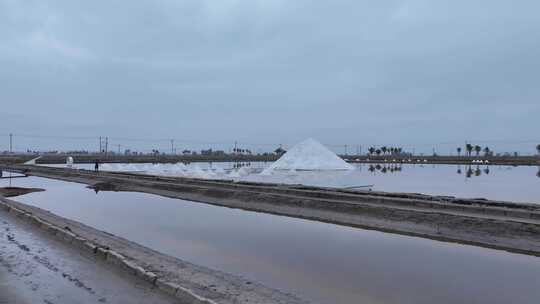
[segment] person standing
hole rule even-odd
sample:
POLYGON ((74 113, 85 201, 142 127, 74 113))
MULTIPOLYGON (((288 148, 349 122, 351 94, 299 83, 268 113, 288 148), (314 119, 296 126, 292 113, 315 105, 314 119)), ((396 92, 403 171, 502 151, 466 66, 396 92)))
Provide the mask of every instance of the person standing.
POLYGON ((94 165, 95 172, 98 172, 99 170, 99 160, 96 159, 95 162, 95 167, 94 165))

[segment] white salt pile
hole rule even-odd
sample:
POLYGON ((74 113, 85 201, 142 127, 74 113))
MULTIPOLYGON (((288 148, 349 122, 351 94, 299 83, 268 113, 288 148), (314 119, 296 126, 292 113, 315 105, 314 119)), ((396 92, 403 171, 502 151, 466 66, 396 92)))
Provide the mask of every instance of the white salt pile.
POLYGON ((304 171, 339 170, 352 170, 353 166, 347 163, 333 152, 312 138, 310 138, 296 145, 287 152, 279 159, 271 165, 265 171, 266 174, 274 170, 300 170, 304 171))

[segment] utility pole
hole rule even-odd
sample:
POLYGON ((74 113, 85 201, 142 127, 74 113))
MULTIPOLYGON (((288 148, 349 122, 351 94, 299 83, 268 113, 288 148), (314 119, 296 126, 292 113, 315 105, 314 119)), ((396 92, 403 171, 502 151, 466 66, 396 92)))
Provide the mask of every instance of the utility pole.
POLYGON ((105 140, 105 154, 107 157, 108 149, 108 137, 106 137, 105 140))
POLYGON ((347 155, 347 144, 344 145, 344 151, 345 149, 344 153, 345 151, 345 155, 347 155))
POLYGON ((103 151, 102 146, 102 138, 100 135, 99 140, 99 153, 100 155, 103 151))
POLYGON ((171 139, 171 154, 175 154, 174 151, 174 139, 171 139))
POLYGON ((11 132, 9 135, 10 139, 9 149, 10 155, 13 151, 13 135, 11 132))
POLYGON ((118 148, 118 153, 120 156, 121 150, 121 145, 119 144, 117 144, 118 148))

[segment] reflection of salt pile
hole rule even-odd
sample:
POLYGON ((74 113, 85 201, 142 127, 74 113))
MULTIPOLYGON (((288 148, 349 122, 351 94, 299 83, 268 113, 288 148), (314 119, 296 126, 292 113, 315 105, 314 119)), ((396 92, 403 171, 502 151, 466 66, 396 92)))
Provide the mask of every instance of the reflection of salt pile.
POLYGON ((227 177, 235 179, 240 178, 246 176, 247 176, 251 173, 250 172, 247 168, 239 168, 241 169, 233 170, 227 175, 227 177))
POLYGON ((315 140, 310 138, 298 144, 288 151, 284 155, 265 170, 266 173, 276 170, 303 170, 307 171, 328 170, 351 170, 353 167, 321 144, 315 140))

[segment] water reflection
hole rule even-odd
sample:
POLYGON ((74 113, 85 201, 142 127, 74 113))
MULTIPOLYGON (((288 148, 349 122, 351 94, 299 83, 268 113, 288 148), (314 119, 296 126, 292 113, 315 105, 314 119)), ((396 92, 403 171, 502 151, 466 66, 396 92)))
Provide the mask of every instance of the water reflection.
POLYGON ((245 167, 251 167, 251 162, 234 162, 232 166, 232 169, 237 169, 245 167))
POLYGON ((21 186, 47 188, 46 192, 34 193, 21 197, 19 200, 45 209, 182 259, 249 278, 279 289, 296 293, 317 303, 359 303, 382 304, 402 303, 429 304, 472 303, 532 303, 540 297, 540 258, 481 248, 395 235, 297 219, 212 206, 139 193, 101 192, 97 195, 79 184, 30 177, 13 181, 21 186))
MULTIPOLYGON (((467 178, 478 177, 484 175, 488 175, 492 172, 489 165, 488 165, 483 168, 479 165, 474 166, 470 165, 462 166, 464 165, 457 165, 456 174, 460 175, 464 173, 462 167, 465 167, 465 174, 467 178)), ((404 166, 400 164, 369 164, 368 167, 368 171, 374 174, 379 173, 384 173, 382 174, 391 173, 398 173, 403 171, 404 166)), ((421 168, 425 168, 425 165, 410 165, 412 169, 416 167, 421 168)), ((432 165, 431 168, 434 169, 442 165, 432 165)), ((540 167, 536 175, 540 178, 540 167)), ((364 165, 359 165, 358 167, 361 171, 364 165)))
MULTIPOLYGON (((462 165, 400 164, 383 163, 361 164, 355 164, 355 170, 334 172, 307 172, 297 171, 277 172, 273 174, 264 174, 263 170, 271 163, 257 162, 242 162, 232 163, 215 162, 211 163, 192 163, 187 166, 205 171, 228 172, 241 172, 235 176, 225 176, 229 179, 245 181, 296 184, 350 188, 358 186, 375 185, 371 190, 394 192, 410 192, 441 195, 447 195, 468 198, 485 198, 498 200, 540 203, 540 188, 538 184, 540 175, 540 167, 522 166, 507 166, 480 164, 462 165)), ((91 168, 86 165, 76 165, 80 168, 91 168)), ((150 172, 155 175, 160 172, 150 172)))
MULTIPOLYGON (((489 175, 491 171, 489 166, 486 166, 483 170, 478 164, 474 170, 472 166, 467 166, 466 169, 466 177, 469 178, 474 177, 478 177, 482 175, 482 174, 489 175)), ((462 174, 462 170, 460 165, 459 164, 456 173, 460 175, 462 174)))
POLYGON ((394 173, 401 172, 402 170, 402 166, 398 164, 386 165, 377 164, 375 165, 369 165, 368 170, 373 173, 379 172, 384 174, 389 173, 394 173))

